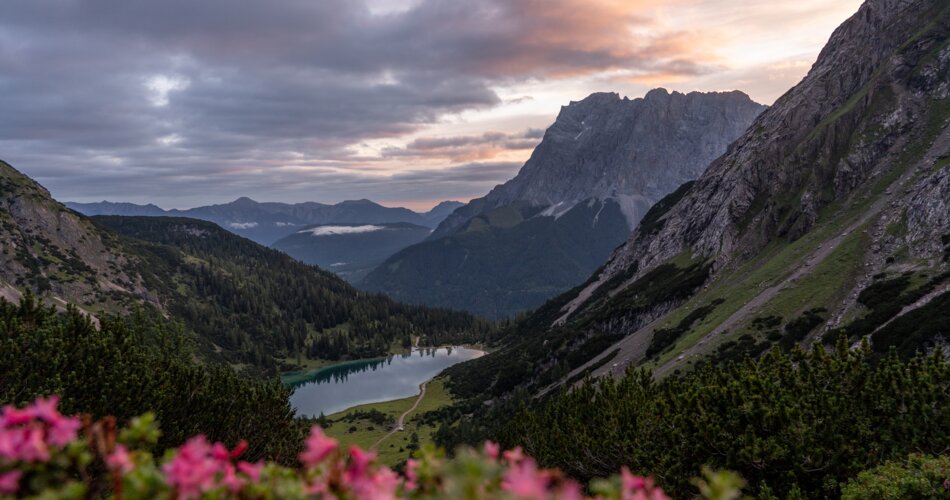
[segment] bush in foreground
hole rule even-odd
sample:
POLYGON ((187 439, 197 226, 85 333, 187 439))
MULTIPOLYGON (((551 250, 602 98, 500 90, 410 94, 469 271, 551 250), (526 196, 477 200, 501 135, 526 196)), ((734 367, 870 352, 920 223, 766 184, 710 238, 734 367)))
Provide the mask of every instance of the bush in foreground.
POLYGON ((929 457, 919 454, 911 454, 906 460, 892 461, 859 474, 856 479, 851 480, 842 490, 842 500, 858 500, 874 498, 904 498, 931 499, 950 498, 950 456, 929 457))
MULTIPOLYGON (((408 461, 402 475, 376 463, 374 454, 353 446, 345 450, 314 426, 299 457, 300 467, 295 469, 264 461, 251 462, 240 459, 247 446, 244 441, 231 449, 220 443, 210 443, 203 435, 196 436, 177 449, 168 450, 160 460, 147 451, 158 441, 159 431, 152 415, 135 418, 127 428, 118 430, 112 417, 93 422, 88 418, 65 417, 57 411, 58 398, 39 399, 21 410, 7 405, 0 414, 0 498, 31 496, 46 498, 88 498, 92 497, 193 499, 200 498, 372 498, 469 498, 584 499, 582 486, 557 471, 540 469, 535 461, 517 449, 501 452, 497 445, 487 442, 483 450, 463 449, 451 460, 432 448, 422 450, 415 459, 408 461)), ((668 498, 650 479, 633 475, 625 467, 619 475, 591 483, 591 492, 599 499, 660 500, 668 498)), ((707 480, 696 480, 702 497, 728 500, 738 498, 741 481, 731 473, 707 473, 707 480)))

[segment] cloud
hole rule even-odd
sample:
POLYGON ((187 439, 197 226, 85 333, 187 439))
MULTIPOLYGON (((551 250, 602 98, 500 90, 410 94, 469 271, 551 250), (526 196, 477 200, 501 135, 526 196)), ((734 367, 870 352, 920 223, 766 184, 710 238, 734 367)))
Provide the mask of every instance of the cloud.
POLYGON ((309 233, 315 236, 340 235, 365 233, 378 231, 387 229, 383 226, 371 225, 361 225, 359 226, 320 226, 308 229, 298 231, 298 233, 309 233))
MULTIPOLYGON (((393 199, 472 198, 503 171, 508 175, 543 134, 539 129, 524 133, 498 126, 444 129, 470 115, 515 107, 542 109, 552 118, 556 108, 541 108, 552 98, 532 87, 570 86, 558 90, 559 102, 582 98, 591 80, 613 85, 706 81, 719 86, 728 73, 762 87, 766 70, 730 69, 716 49, 724 40, 722 33, 669 17, 681 11, 706 21, 717 8, 726 13, 721 31, 741 34, 743 23, 779 22, 776 11, 800 24, 810 20, 808 8, 740 9, 721 0, 663 3, 640 0, 283 0, 275 3, 262 0, 2 0, 0 10, 0 156, 45 184, 61 199, 134 199, 184 207, 247 196, 289 196, 330 201, 371 193, 393 199), (467 190, 461 186, 467 175, 475 176, 467 190)), ((784 82, 801 68, 771 70, 784 82)))
POLYGON ((479 135, 439 137, 424 137, 415 139, 407 143, 405 147, 394 147, 384 148, 382 152, 383 156, 391 158, 447 158, 454 162, 463 162, 493 158, 505 151, 521 151, 533 149, 539 143, 544 130, 536 129, 530 129, 515 134, 494 131, 486 132, 479 135))

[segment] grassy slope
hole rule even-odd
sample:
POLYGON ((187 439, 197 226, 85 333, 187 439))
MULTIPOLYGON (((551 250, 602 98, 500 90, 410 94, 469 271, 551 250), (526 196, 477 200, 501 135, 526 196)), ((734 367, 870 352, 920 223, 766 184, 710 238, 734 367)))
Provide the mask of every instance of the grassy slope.
MULTIPOLYGON (((870 184, 864 193, 826 206, 820 212, 819 219, 824 221, 793 243, 774 243, 762 251, 758 257, 733 270, 722 273, 714 282, 683 305, 666 315, 659 328, 668 328, 676 324, 696 308, 718 299, 725 301, 703 320, 699 322, 669 350, 648 366, 652 368, 677 357, 683 349, 693 345, 764 289, 779 282, 792 273, 817 246, 838 234, 857 219, 921 157, 939 131, 942 121, 950 112, 950 98, 935 102, 922 137, 907 147, 895 166, 870 184)), ((866 248, 867 240, 862 231, 869 226, 869 222, 853 233, 813 272, 793 287, 782 292, 758 311, 753 317, 774 315, 790 320, 803 311, 816 307, 828 307, 843 298, 856 276, 866 248)), ((749 317, 739 327, 707 346, 707 350, 748 331, 753 318, 749 317)))
MULTIPOLYGON (((382 462, 389 465, 394 465, 410 457, 410 451, 406 449, 413 431, 418 434, 420 445, 431 442, 433 433, 437 430, 435 426, 422 425, 414 417, 451 404, 454 400, 445 384, 446 379, 442 377, 428 382, 425 396, 416 410, 407 416, 405 422, 405 430, 394 434, 381 443, 377 451, 382 462)), ((327 416, 332 423, 326 431, 327 435, 340 440, 342 445, 357 445, 367 450, 389 432, 389 428, 376 425, 367 420, 356 419, 353 423, 342 421, 342 417, 357 411, 379 410, 395 420, 414 404, 418 395, 407 398, 385 402, 362 405, 327 416), (358 428, 355 432, 348 432, 351 426, 358 428)))

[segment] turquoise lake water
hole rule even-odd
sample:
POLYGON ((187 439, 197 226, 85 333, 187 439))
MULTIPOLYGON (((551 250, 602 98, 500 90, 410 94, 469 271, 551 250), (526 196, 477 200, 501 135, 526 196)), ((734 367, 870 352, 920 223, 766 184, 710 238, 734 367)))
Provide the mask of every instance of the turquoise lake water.
POLYGON ((329 415, 357 405, 400 399, 418 394, 420 384, 436 376, 444 369, 461 362, 480 357, 483 351, 461 347, 415 348, 411 353, 370 360, 353 361, 334 365, 312 372, 307 380, 296 383, 290 401, 299 415, 310 416, 329 415))

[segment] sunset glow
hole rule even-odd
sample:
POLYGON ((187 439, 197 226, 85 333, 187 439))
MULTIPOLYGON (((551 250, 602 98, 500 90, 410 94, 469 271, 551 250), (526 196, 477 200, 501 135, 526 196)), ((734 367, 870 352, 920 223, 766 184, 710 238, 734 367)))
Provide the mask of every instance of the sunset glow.
POLYGON ((333 202, 365 197, 387 204, 423 209, 445 199, 471 200, 514 175, 563 105, 597 91, 612 91, 634 98, 657 86, 679 91, 741 90, 768 105, 803 77, 834 28, 858 8, 858 0, 808 0, 734 3, 723 0, 484 0, 465 2, 445 0, 363 1, 344 0, 264 2, 258 0, 164 1, 123 9, 93 1, 9 0, 0 4, 0 88, 5 96, 0 134, 4 158, 48 186, 59 200, 96 201, 123 193, 123 201, 156 203, 167 208, 228 201, 244 195, 260 200, 333 202))

